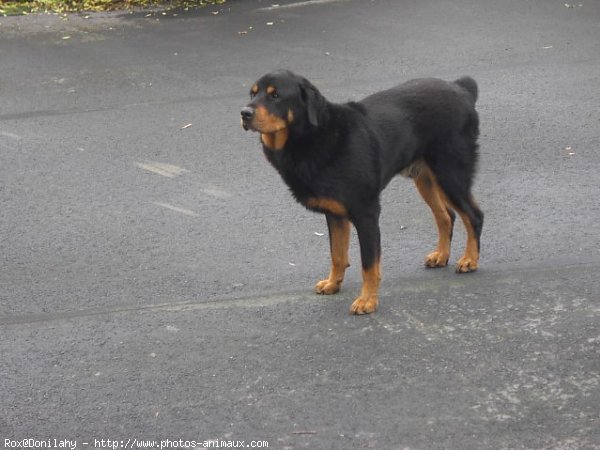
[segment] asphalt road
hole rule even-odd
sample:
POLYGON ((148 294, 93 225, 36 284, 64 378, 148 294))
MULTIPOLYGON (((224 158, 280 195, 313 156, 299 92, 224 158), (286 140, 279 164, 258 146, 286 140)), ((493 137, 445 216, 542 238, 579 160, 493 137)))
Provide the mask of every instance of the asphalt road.
MULTIPOLYGON (((587 0, 574 4, 548 0, 360 1, 279 2, 233 1, 192 12, 10 17, 0 19, 0 447, 28 438, 77 440, 78 448, 102 448, 102 439, 195 440, 265 441, 277 449, 600 449, 600 153, 600 51, 600 2, 587 0), (416 76, 435 76, 451 80, 468 73, 480 83, 481 161, 474 192, 486 216, 479 272, 461 276, 448 269, 426 270, 422 262, 437 240, 432 216, 409 181, 396 179, 384 193, 382 222, 383 278, 379 311, 367 317, 348 316, 349 306, 360 286, 358 243, 354 235, 347 280, 340 294, 326 298, 312 294, 312 287, 329 269, 325 219, 301 209, 263 158, 256 135, 242 131, 238 118, 254 79, 273 68, 289 68, 310 78, 331 101, 353 100, 416 76)), ((452 263, 460 256, 466 236, 457 225, 452 263)))

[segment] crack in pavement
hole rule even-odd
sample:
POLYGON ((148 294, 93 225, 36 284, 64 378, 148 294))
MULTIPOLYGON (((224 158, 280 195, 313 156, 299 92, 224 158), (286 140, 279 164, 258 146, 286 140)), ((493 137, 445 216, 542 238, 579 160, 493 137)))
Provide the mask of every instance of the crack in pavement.
MULTIPOLYGON (((312 301, 316 303, 322 302, 322 296, 314 295, 309 290, 298 293, 270 293, 266 295, 241 297, 230 299, 217 299, 209 301, 194 300, 190 301, 176 301, 164 303, 144 305, 124 305, 98 309, 90 309, 0 316, 0 326, 19 325, 99 316, 103 315, 122 314, 149 311, 159 311, 180 312, 194 310, 214 310, 221 309, 266 307, 299 301, 306 302, 312 301)), ((455 276, 446 272, 444 276, 433 279, 421 277, 406 279, 401 282, 396 281, 393 286, 383 286, 380 297, 394 297, 400 294, 432 292, 436 292, 441 289, 464 286, 483 285, 487 287, 517 283, 524 278, 529 280, 533 278, 555 280, 558 274, 566 275, 578 271, 597 273, 600 268, 600 262, 588 262, 557 267, 515 268, 507 270, 488 271, 472 274, 455 276)), ((352 287, 342 294, 340 298, 351 296, 356 289, 352 287)))

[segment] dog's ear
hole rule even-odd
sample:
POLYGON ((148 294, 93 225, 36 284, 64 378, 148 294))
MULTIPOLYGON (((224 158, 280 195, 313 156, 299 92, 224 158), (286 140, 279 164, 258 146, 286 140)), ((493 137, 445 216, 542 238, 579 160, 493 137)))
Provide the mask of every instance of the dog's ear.
POLYGON ((319 114, 324 104, 324 97, 319 92, 308 80, 302 79, 300 85, 301 99, 306 108, 309 123, 315 127, 319 124, 319 114))

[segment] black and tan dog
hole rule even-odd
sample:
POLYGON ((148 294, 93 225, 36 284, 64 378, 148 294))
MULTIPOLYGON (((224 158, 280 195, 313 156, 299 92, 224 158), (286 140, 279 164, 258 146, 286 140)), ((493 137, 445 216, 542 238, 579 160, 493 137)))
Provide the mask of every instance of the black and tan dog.
POLYGON ((444 267, 448 262, 456 210, 466 227, 467 239, 465 254, 457 261, 456 271, 462 273, 477 270, 483 215, 470 192, 477 162, 478 117, 475 107, 478 91, 475 81, 467 76, 451 83, 436 79, 417 79, 369 96, 359 102, 336 104, 328 102, 308 80, 288 71, 265 74, 251 87, 251 101, 241 112, 243 129, 258 131, 267 160, 276 168, 298 202, 309 209, 326 215, 329 232, 332 265, 329 277, 317 283, 315 289, 319 294, 333 294, 339 291, 348 263, 348 252, 351 222, 355 227, 359 238, 362 266, 363 284, 360 294, 352 304, 351 313, 360 314, 376 311, 381 274, 380 263, 381 250, 379 222, 381 192, 396 174, 412 177, 420 193, 433 212, 439 233, 437 248, 424 259, 426 267, 444 267))

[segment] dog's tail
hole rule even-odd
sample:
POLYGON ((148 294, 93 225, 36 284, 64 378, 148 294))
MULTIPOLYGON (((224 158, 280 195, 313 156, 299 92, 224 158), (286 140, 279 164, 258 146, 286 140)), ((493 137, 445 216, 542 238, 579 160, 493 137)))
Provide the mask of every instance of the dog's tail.
POLYGON ((477 100, 478 96, 478 87, 476 81, 472 78, 468 76, 464 76, 455 81, 455 83, 464 89, 468 93, 472 100, 474 105, 477 100))

